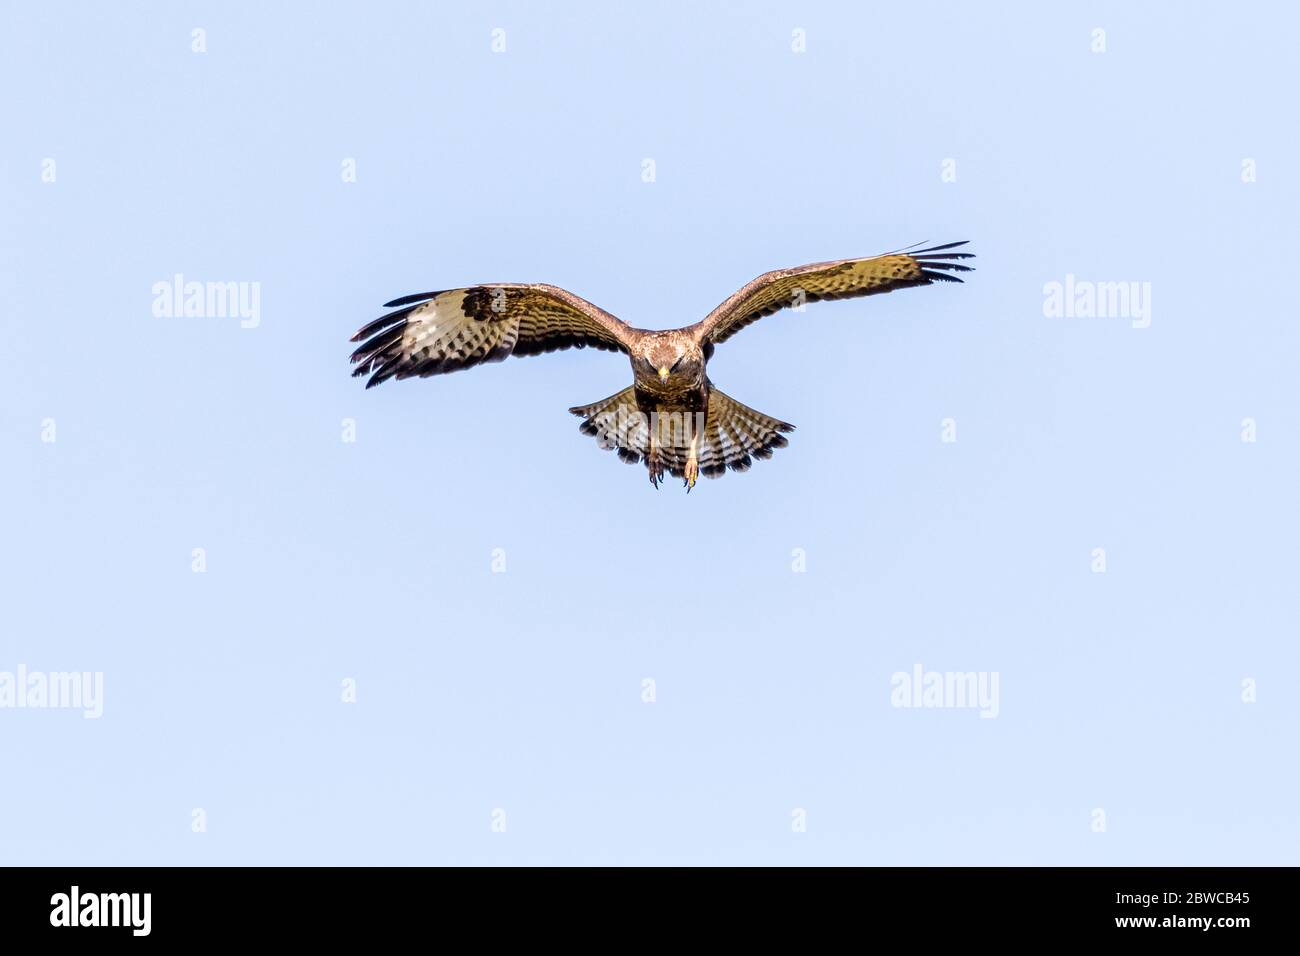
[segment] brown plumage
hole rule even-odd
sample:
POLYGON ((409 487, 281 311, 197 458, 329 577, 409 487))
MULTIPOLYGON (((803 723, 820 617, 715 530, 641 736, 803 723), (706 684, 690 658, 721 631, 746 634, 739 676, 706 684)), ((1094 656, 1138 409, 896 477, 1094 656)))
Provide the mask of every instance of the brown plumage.
POLYGON ((809 302, 865 296, 938 281, 962 282, 954 273, 972 271, 960 261, 974 256, 952 250, 966 243, 956 242, 921 250, 819 263, 766 273, 742 287, 697 324, 664 332, 636 329, 569 291, 545 284, 491 284, 408 296, 387 302, 385 308, 398 308, 360 329, 351 339, 362 344, 353 352, 354 376, 369 375, 368 388, 387 380, 441 374, 518 355, 532 355, 571 347, 621 351, 629 356, 635 381, 631 386, 599 402, 569 410, 584 419, 579 428, 630 463, 644 462, 656 488, 666 472, 683 480, 689 492, 699 473, 709 477, 748 469, 754 458, 769 459, 774 449, 785 446, 793 426, 746 407, 713 387, 705 372, 714 347, 761 317, 809 302))

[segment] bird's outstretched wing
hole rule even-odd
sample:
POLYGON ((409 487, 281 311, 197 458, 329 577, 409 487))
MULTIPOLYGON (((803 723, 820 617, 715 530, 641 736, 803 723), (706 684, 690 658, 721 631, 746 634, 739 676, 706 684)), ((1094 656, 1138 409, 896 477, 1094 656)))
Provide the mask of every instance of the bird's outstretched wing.
POLYGON ((754 279, 724 301, 692 329, 702 343, 719 344, 758 319, 784 309, 822 300, 860 297, 938 281, 961 282, 959 277, 950 273, 972 271, 957 260, 973 258, 973 254, 949 251, 967 243, 961 241, 909 252, 898 252, 868 258, 836 260, 769 272, 754 279))
POLYGON ((351 339, 362 343, 352 355, 355 376, 370 374, 367 389, 394 377, 399 379, 447 373, 516 355, 531 355, 573 347, 590 347, 610 351, 627 351, 629 327, 619 319, 567 290, 544 284, 491 284, 407 296, 385 303, 386 308, 401 307, 362 327, 351 339))

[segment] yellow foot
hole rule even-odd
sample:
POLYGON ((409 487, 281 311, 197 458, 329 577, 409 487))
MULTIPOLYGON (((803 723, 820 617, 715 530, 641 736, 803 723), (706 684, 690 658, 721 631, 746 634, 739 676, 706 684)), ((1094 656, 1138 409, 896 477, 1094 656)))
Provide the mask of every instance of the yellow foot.
POLYGON ((699 470, 698 459, 694 458, 689 458, 685 466, 684 473, 684 482, 688 494, 697 481, 699 470))

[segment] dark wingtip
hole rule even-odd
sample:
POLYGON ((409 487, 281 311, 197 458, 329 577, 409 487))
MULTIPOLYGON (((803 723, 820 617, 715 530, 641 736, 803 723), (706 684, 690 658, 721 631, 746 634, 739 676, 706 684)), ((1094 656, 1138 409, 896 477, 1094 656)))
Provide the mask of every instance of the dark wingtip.
POLYGON ((436 292, 426 292, 422 293, 413 294, 397 298, 383 304, 382 308, 390 308, 402 306, 424 301, 435 297, 440 293, 436 292))
POLYGON ((915 255, 920 255, 928 252, 932 252, 955 248, 968 244, 970 240, 962 240, 930 247, 926 249, 918 251, 915 255))
MULTIPOLYGON (((961 240, 932 246, 928 245, 929 240, 924 240, 886 254, 903 254, 917 258, 921 258, 934 253, 940 253, 967 245, 970 240, 961 240)), ((974 253, 948 253, 939 258, 974 258, 974 253)))
POLYGON ((947 261, 950 257, 945 256, 943 257, 920 257, 916 259, 924 268, 960 272, 966 272, 975 271, 974 267, 956 262, 947 261))

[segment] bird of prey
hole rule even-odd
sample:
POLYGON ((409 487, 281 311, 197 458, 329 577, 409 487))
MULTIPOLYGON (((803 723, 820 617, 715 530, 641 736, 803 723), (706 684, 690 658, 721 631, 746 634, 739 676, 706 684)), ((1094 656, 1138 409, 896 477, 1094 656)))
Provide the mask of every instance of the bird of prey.
POLYGON ((776 448, 785 447, 793 426, 741 404, 713 386, 705 371, 715 347, 760 318, 808 302, 865 296, 939 281, 962 282, 956 273, 972 271, 960 261, 974 256, 955 251, 964 241, 866 258, 844 259, 767 272, 736 291, 698 323, 678 329, 655 331, 634 328, 575 294, 548 284, 495 283, 405 296, 384 304, 395 310, 362 327, 351 339, 362 343, 351 356, 356 376, 370 374, 367 389, 388 380, 439 375, 486 363, 573 347, 622 352, 630 358, 634 384, 600 401, 569 409, 583 420, 579 428, 629 463, 643 462, 656 489, 666 472, 683 481, 688 493, 700 474, 710 477, 748 469, 754 458, 767 459, 776 448))

